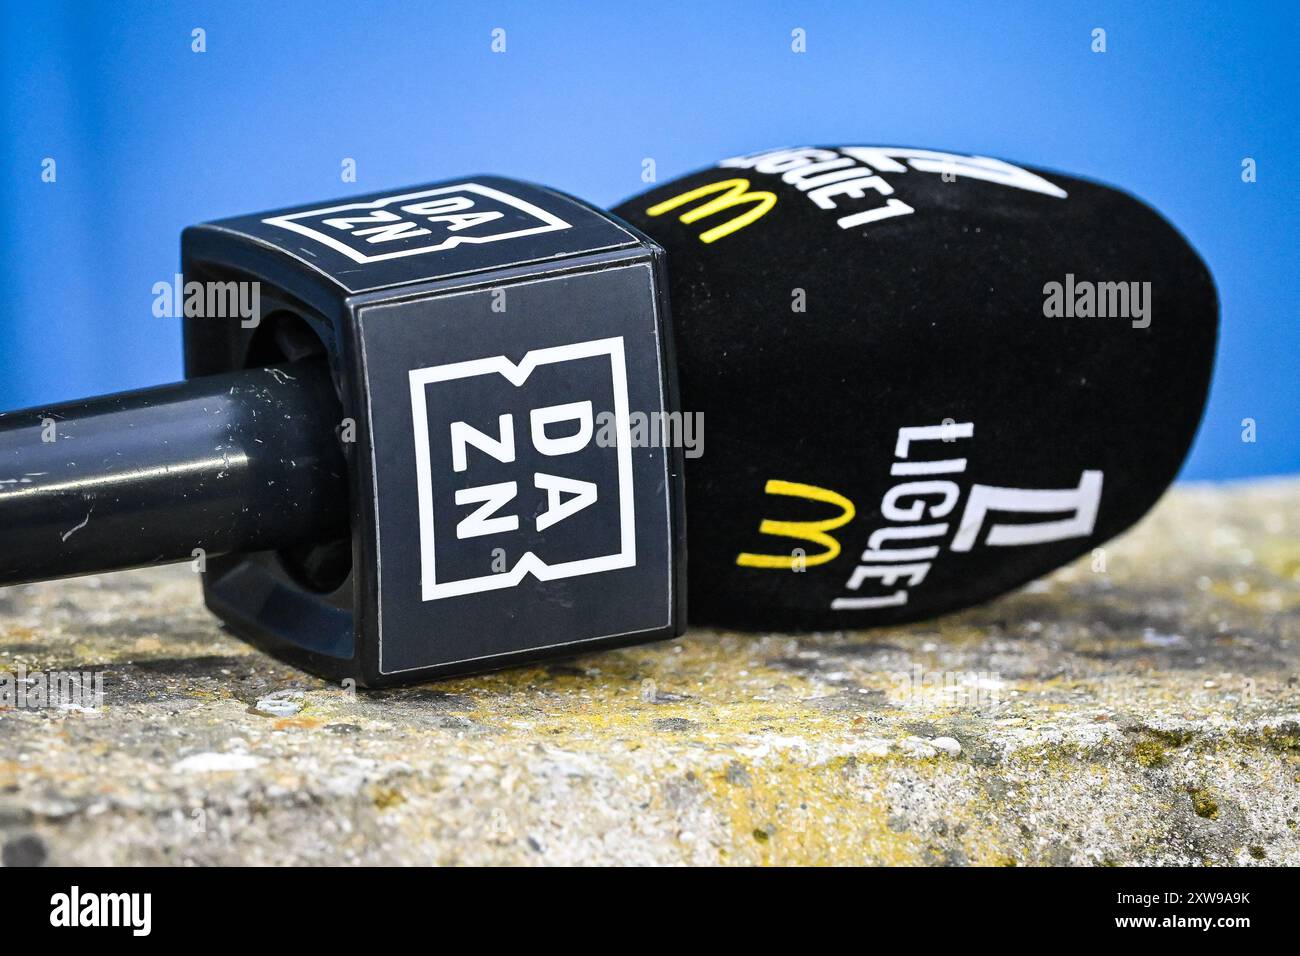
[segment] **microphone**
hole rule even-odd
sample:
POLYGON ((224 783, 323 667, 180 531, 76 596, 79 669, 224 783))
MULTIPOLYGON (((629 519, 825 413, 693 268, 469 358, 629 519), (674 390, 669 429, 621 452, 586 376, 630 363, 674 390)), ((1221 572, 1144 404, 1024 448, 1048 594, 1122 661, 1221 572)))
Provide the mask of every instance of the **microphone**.
POLYGON ((1094 570, 1106 570, 1104 543, 1143 516, 1176 475, 1200 420, 1213 365, 1218 305, 1210 273, 1184 238, 1149 206, 1115 188, 988 158, 902 147, 791 147, 728 159, 627 200, 609 215, 549 189, 492 177, 193 227, 184 235, 186 277, 263 277, 266 320, 256 331, 186 319, 188 382, 0 416, 0 527, 5 528, 0 584, 224 555, 204 574, 207 603, 240 634, 306 668, 375 686, 663 636, 680 628, 681 586, 669 586, 664 621, 635 606, 647 580, 664 584, 682 574, 678 487, 684 475, 687 616, 692 624, 759 631, 857 628, 923 619, 986 601, 1092 551, 1094 570), (636 451, 627 474, 590 439, 591 394, 599 402, 622 355, 636 390, 702 424, 695 445, 653 462, 636 451), (422 629, 470 605, 439 643, 421 639, 422 629), (650 285, 609 277, 649 265, 650 285), (536 466, 536 492, 506 513, 536 466), (603 513, 627 489, 639 508, 603 513), (615 558, 601 556, 606 540, 626 542, 615 558), (521 468, 529 435, 539 464, 521 468))
POLYGON ((986 601, 1091 552, 1094 571, 1106 570, 1105 542, 1140 520, 1176 476, 1201 418, 1212 371, 1218 316, 1216 291, 1205 265, 1178 231, 1146 204, 1119 190, 1077 178, 982 157, 911 148, 845 146, 778 149, 724 160, 626 201, 614 211, 667 249, 682 409, 703 415, 706 452, 685 462, 691 623, 738 629, 839 629, 915 621, 986 601))

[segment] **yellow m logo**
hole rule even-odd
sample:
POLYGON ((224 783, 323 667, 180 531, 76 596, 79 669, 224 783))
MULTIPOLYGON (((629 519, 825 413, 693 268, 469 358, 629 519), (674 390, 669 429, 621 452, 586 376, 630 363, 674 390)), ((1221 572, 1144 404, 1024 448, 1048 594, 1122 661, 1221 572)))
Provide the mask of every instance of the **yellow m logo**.
POLYGON ((790 570, 794 568, 797 560, 802 560, 803 566, 815 566, 831 561, 841 553, 840 544, 826 532, 836 529, 850 522, 856 514, 855 507, 849 499, 835 492, 812 485, 769 479, 764 488, 765 494, 797 497, 831 504, 840 508, 840 515, 817 521, 777 521, 765 519, 760 525, 760 533, 804 540, 818 545, 825 549, 820 553, 797 559, 794 555, 778 555, 742 553, 736 559, 736 565, 747 567, 790 570))
POLYGON ((659 203, 646 210, 649 216, 658 216, 715 193, 723 193, 703 205, 682 214, 679 220, 685 224, 691 224, 701 219, 742 204, 750 204, 752 208, 728 221, 705 231, 699 236, 702 242, 711 243, 748 225, 763 215, 775 205, 777 198, 773 193, 766 191, 748 192, 749 180, 736 178, 705 185, 659 203))

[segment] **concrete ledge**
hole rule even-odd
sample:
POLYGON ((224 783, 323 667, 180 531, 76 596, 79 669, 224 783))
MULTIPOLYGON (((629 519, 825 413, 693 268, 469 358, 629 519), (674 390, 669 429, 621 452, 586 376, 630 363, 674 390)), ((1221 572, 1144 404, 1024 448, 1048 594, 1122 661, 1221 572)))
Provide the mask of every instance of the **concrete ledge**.
POLYGON ((996 603, 942 621, 905 628, 796 637, 693 631, 680 640, 552 665, 403 690, 349 695, 247 649, 202 609, 196 582, 185 566, 0 590, 0 672, 103 669, 105 702, 98 713, 40 706, 0 709, 0 846, 5 864, 478 863, 1300 864, 1300 481, 1177 489, 1140 527, 1105 549, 1103 572, 1087 559, 996 603))

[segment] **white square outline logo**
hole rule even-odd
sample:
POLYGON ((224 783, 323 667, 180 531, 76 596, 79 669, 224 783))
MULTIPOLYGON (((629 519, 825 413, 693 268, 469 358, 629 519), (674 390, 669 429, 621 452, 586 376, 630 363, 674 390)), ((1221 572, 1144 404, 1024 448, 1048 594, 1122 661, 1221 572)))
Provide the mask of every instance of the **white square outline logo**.
POLYGON ((362 264, 446 250, 464 243, 479 244, 570 228, 570 224, 552 213, 524 200, 488 186, 467 182, 459 184, 383 198, 369 202, 354 202, 331 207, 308 210, 261 220, 265 224, 287 229, 320 243, 362 264), (543 225, 487 236, 451 236, 435 244, 415 249, 409 249, 367 256, 335 237, 294 221, 301 218, 348 211, 381 209, 389 204, 426 198, 452 192, 469 192, 479 194, 520 210, 540 220, 543 225))
POLYGON ((515 586, 530 573, 540 580, 546 581, 636 566, 636 548, 629 404, 623 336, 528 351, 517 365, 503 355, 409 371, 415 447, 420 534, 422 601, 428 601, 515 586), (549 565, 529 550, 507 571, 442 583, 436 579, 435 537, 426 387, 430 383, 498 373, 519 388, 537 366, 608 354, 610 358, 617 440, 620 533, 620 550, 614 554, 549 565))

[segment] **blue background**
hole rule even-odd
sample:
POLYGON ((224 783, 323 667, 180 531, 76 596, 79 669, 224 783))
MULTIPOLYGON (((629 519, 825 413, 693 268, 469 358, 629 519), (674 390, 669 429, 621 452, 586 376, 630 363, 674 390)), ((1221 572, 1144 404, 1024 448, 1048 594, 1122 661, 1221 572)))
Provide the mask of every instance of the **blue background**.
POLYGON ((1222 478, 1300 471, 1300 277, 1296 247, 1300 4, 1186 4, 909 3, 373 4, 349 3, 6 3, 0 24, 1 276, 0 407, 18 407, 171 380, 181 375, 178 322, 154 317, 152 285, 177 271, 179 230, 190 222, 487 170, 542 181, 605 205, 641 190, 641 159, 654 157, 661 182, 732 154, 795 143, 904 144, 987 154, 1118 183, 1161 209, 1192 240, 1215 274, 1222 298, 1222 337, 1211 404, 1183 478, 1222 478), (1241 182, 1242 158, 1258 161, 1258 183, 1241 182), (791 53, 791 29, 807 30, 807 53, 791 53), (1094 27, 1107 30, 1107 53, 1089 50, 1094 27), (57 159, 57 183, 40 181, 44 157, 57 159), (357 183, 339 180, 344 157, 357 160, 357 183), (206 29, 207 53, 190 51, 194 27, 206 29), (507 52, 491 52, 491 30, 506 29, 507 52), (1241 441, 1243 418, 1257 420, 1257 442, 1241 441))

